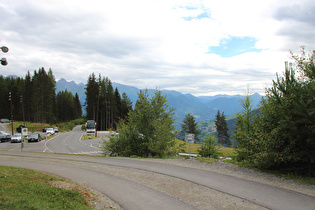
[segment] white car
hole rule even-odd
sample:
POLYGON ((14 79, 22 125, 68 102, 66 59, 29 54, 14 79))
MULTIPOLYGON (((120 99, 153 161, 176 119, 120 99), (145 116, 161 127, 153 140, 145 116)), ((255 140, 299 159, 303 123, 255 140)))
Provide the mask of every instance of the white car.
POLYGON ((3 131, 0 131, 1 141, 1 142, 7 140, 5 141, 10 141, 11 139, 11 134, 3 131))
POLYGON ((54 128, 47 128, 46 130, 46 134, 54 135, 55 133, 55 132, 54 128))
POLYGON ((23 138, 21 133, 17 133, 13 135, 11 139, 11 143, 15 143, 16 141, 16 143, 24 141, 23 140, 23 138))

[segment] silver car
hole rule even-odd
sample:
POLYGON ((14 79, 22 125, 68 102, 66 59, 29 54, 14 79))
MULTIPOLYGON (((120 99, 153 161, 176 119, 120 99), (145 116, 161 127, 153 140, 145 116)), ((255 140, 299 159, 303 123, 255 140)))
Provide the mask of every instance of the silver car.
POLYGON ((11 139, 11 143, 18 143, 23 141, 23 139, 22 134, 18 133, 17 133, 13 135, 11 139))
POLYGON ((46 130, 46 134, 54 135, 55 133, 54 129, 52 128, 47 128, 46 130))

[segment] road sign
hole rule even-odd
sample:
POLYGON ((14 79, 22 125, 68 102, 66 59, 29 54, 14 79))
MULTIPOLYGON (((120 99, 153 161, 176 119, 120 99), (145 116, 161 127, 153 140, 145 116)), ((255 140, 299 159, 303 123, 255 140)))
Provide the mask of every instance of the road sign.
POLYGON ((189 143, 194 143, 194 134, 190 133, 186 133, 185 136, 185 141, 189 143))
POLYGON ((26 128, 22 128, 22 133, 21 131, 22 135, 23 136, 27 136, 28 134, 28 129, 26 128))

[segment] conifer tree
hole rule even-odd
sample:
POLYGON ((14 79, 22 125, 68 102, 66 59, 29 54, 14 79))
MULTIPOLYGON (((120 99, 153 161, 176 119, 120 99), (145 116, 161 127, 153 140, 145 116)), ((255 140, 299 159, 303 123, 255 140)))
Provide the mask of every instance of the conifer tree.
POLYGON ((132 111, 132 102, 125 92, 123 94, 122 92, 122 97, 121 102, 122 106, 121 113, 121 117, 122 119, 126 119, 128 115, 129 112, 132 111))
POLYGON ((285 66, 285 71, 282 76, 277 75, 277 79, 273 81, 273 86, 266 91, 266 98, 263 100, 261 108, 262 117, 261 130, 263 138, 260 138, 264 145, 260 151, 256 154, 258 166, 263 168, 274 169, 274 168, 281 169, 291 172, 313 176, 315 175, 315 126, 314 128, 315 116, 314 112, 315 108, 314 92, 315 94, 315 51, 311 54, 306 54, 303 47, 301 56, 292 54, 292 58, 296 65, 291 65, 287 62, 285 66))
POLYGON ((200 130, 198 130, 197 125, 197 123, 196 123, 193 115, 189 113, 185 115, 185 117, 182 124, 181 125, 181 135, 184 136, 185 136, 186 133, 189 133, 194 134, 194 138, 195 140, 199 140, 200 130))
POLYGON ((86 85, 86 101, 85 105, 86 107, 86 111, 87 119, 92 120, 96 120, 98 98, 99 94, 99 85, 98 81, 97 81, 94 73, 90 74, 92 75, 89 75, 88 81, 86 85))
POLYGON ((74 107, 75 111, 74 118, 76 119, 82 117, 82 109, 81 102, 80 102, 78 94, 76 92, 74 99, 74 107))
POLYGON ((173 132, 174 128, 174 110, 169 108, 166 96, 161 95, 161 91, 157 91, 150 97, 147 90, 139 92, 137 102, 133 111, 129 113, 128 120, 126 121, 121 120, 118 125, 119 135, 112 135, 109 142, 104 142, 104 152, 106 155, 117 156, 130 156, 135 155, 144 157, 153 156, 161 156, 165 155, 174 142, 174 136, 173 132))
POLYGON ((215 124, 218 135, 218 143, 225 146, 231 146, 231 142, 229 137, 227 124, 225 114, 224 116, 224 112, 222 112, 222 115, 219 110, 218 110, 215 121, 215 124))

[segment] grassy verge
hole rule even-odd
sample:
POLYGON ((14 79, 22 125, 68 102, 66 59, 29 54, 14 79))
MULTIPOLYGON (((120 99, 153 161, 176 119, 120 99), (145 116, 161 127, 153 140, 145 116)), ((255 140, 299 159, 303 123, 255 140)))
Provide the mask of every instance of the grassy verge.
MULTIPOLYGON (((54 127, 58 127, 59 128, 59 132, 71 131, 76 125, 84 124, 86 120, 82 119, 78 119, 76 120, 72 120, 72 121, 54 124, 41 123, 37 123, 25 122, 26 127, 27 127, 29 132, 42 132, 44 128, 54 127)), ((15 132, 17 127, 21 125, 24 125, 24 122, 20 121, 14 121, 13 126, 14 133, 15 132)), ((7 125, 9 130, 12 130, 12 125, 10 124, 7 125)))
POLYGON ((88 140, 92 139, 101 138, 99 136, 91 135, 83 135, 82 138, 82 140, 88 140))
MULTIPOLYGON (((261 170, 257 169, 254 165, 247 162, 239 162, 234 158, 236 154, 235 153, 235 148, 225 147, 218 147, 219 151, 221 152, 223 157, 230 157, 233 159, 229 160, 223 160, 223 162, 231 163, 240 167, 244 167, 251 168, 258 171, 269 173, 282 178, 288 179, 302 183, 310 185, 315 185, 315 178, 313 177, 304 177, 293 174, 284 173, 280 171, 274 170, 275 171, 267 170, 261 170)), ((181 140, 176 140, 176 141, 174 148, 172 148, 179 152, 183 152, 188 153, 189 151, 189 144, 181 140)), ((211 163, 216 162, 219 160, 217 159, 205 157, 196 157, 196 159, 202 162, 211 163)), ((198 148, 202 145, 198 144, 192 144, 191 143, 190 148, 191 153, 195 153, 196 155, 198 152, 198 148)))
MULTIPOLYGON (((189 143, 184 142, 184 141, 176 139, 175 145, 173 149, 175 149, 180 152, 189 153, 189 143)), ((221 147, 217 146, 218 150, 222 153, 224 157, 231 157, 235 156, 234 152, 234 148, 226 147, 221 147)), ((190 151, 191 153, 198 154, 198 149, 200 148, 201 144, 190 144, 190 151)))
POLYGON ((84 196, 88 193, 77 190, 68 190, 57 187, 53 187, 51 183, 67 183, 63 179, 46 174, 35 171, 12 167, 0 166, 0 209, 91 209, 84 196))

